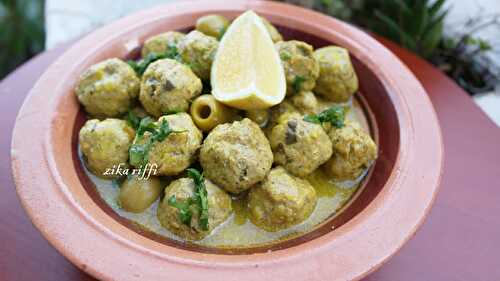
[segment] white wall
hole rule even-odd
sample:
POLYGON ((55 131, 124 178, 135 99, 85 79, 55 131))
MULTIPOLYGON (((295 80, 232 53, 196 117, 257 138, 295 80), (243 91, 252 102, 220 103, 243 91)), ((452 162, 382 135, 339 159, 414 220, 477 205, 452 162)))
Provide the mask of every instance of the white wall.
MULTIPOLYGON (((448 0, 448 7, 450 11, 445 23, 445 30, 448 32, 460 31, 462 24, 468 19, 472 17, 492 15, 496 14, 500 16, 500 0, 448 0)), ((477 34, 482 38, 490 42, 494 50, 490 53, 496 65, 500 66, 500 21, 498 25, 490 27, 477 34)))
POLYGON ((172 2, 177 0, 46 0, 45 8, 46 30, 46 48, 49 49, 61 43, 77 38, 90 31, 109 22, 139 10, 154 6, 158 4, 172 2))

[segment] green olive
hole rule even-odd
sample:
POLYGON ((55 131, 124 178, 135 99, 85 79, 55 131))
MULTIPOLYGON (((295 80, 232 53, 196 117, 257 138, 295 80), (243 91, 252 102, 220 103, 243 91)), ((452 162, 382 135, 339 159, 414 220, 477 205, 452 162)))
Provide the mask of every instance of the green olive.
POLYGON ((190 110, 191 116, 195 124, 203 131, 207 132, 211 130, 215 127, 220 124, 231 122, 237 119, 237 114, 235 110, 219 102, 211 95, 206 94, 200 96, 194 100, 191 106, 190 110))
POLYGON ((132 176, 134 177, 127 178, 121 186, 119 195, 118 200, 120 205, 124 210, 135 213, 139 213, 144 211, 146 209, 159 197, 162 190, 162 186, 160 180, 155 177, 151 177, 147 179, 136 176, 132 176))
POLYGON ((202 17, 197 20, 196 25, 196 30, 200 31, 206 35, 214 37, 220 39, 223 35, 228 27, 230 23, 228 19, 220 15, 211 14, 213 15, 207 15, 202 17))

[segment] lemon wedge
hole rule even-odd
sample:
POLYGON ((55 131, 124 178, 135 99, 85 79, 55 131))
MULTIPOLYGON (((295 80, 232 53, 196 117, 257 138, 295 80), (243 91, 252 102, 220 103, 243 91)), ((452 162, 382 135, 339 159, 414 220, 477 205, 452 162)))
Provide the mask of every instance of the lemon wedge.
POLYGON ((286 82, 284 72, 279 55, 263 22, 259 16, 252 11, 247 11, 234 20, 224 35, 220 43, 212 66, 211 75, 212 95, 219 101, 229 106, 245 110, 268 108, 283 101, 286 93, 286 82))

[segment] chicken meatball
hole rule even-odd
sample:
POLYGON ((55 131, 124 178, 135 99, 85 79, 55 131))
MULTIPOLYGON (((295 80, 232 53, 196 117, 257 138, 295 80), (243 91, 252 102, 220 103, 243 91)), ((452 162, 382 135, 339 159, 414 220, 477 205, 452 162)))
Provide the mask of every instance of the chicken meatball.
POLYGON ((250 218, 253 223, 262 229, 273 232, 287 228, 300 223, 307 219, 315 208, 317 200, 316 192, 310 183, 303 179, 292 176, 282 167, 277 167, 272 169, 264 181, 260 182, 257 186, 251 189, 249 196, 248 207, 250 211, 250 218))
POLYGON ((272 129, 270 140, 271 147, 274 153, 274 161, 284 167, 287 171, 296 176, 300 177, 304 177, 311 173, 324 163, 329 160, 332 154, 332 144, 327 134, 320 125, 304 121, 300 114, 291 114, 272 129))
POLYGON ((186 223, 182 221, 179 213, 179 209, 172 204, 172 198, 175 198, 175 202, 182 204, 189 204, 190 198, 194 196, 195 188, 194 181, 190 178, 182 178, 172 182, 165 190, 165 194, 164 198, 160 204, 157 213, 158 219, 162 226, 179 236, 186 239, 193 240, 199 240, 211 233, 214 229, 225 221, 229 217, 232 212, 232 206, 230 196, 210 181, 205 179, 204 182, 207 192, 208 206, 208 230, 203 230, 199 224, 199 212, 194 203, 188 207, 192 214, 190 221, 186 223))
POLYGON ((221 38, 227 29, 230 23, 228 19, 220 15, 213 14, 207 15, 202 17, 197 20, 196 25, 196 30, 206 35, 219 39, 221 38))
POLYGON ((281 121, 286 118, 291 114, 297 113, 303 115, 312 114, 316 114, 320 112, 321 107, 319 101, 316 96, 312 92, 308 91, 304 91, 297 94, 292 95, 288 97, 281 103, 271 108, 268 120, 265 125, 264 130, 265 133, 268 138, 270 137, 271 130, 281 121))
POLYGON ((173 31, 169 31, 164 33, 163 33, 150 37, 145 41, 141 51, 142 57, 144 58, 151 53, 162 53, 166 52, 168 48, 177 48, 179 42, 184 38, 185 34, 179 32, 173 31))
POLYGON ((129 177, 124 181, 120 187, 120 190, 118 198, 118 202, 121 207, 126 211, 136 213, 140 213, 147 209, 152 203, 158 199, 161 193, 162 189, 162 185, 159 179, 155 177, 141 178, 141 176, 134 175, 129 177))
POLYGON ((183 40, 179 43, 179 53, 183 61, 184 62, 191 67, 192 71, 202 80, 208 80, 210 77, 211 66, 218 46, 218 42, 215 38, 206 35, 198 31, 194 30, 187 34, 183 40))
POLYGON ((168 59, 162 59, 150 64, 144 73, 142 78, 140 94, 139 98, 145 110, 150 114, 157 117, 167 113, 187 111, 192 100, 201 94, 202 88, 201 80, 193 73, 189 67, 174 60, 168 59))
POLYGON ((375 143, 369 135, 370 134, 365 133, 358 123, 351 121, 346 121, 344 127, 338 128, 333 127, 329 132, 329 136, 333 144, 333 155, 331 159, 327 161, 323 167, 326 172, 333 177, 339 180, 350 180, 358 178, 370 165, 377 158, 377 147, 375 143))
POLYGON ((213 129, 207 137, 204 142, 200 152, 200 163, 203 168, 205 176, 222 188, 232 193, 239 193, 249 188, 256 183, 264 179, 271 168, 273 160, 273 155, 268 141, 258 125, 246 117, 241 121, 236 121, 230 124, 222 124, 213 129))
POLYGON ((287 83, 287 94, 298 93, 302 91, 309 91, 313 89, 315 85, 315 82, 319 75, 319 66, 313 55, 313 47, 310 45, 304 42, 293 40, 291 41, 284 41, 276 43, 275 45, 280 55, 281 60, 283 64, 287 83))
POLYGON ((273 127, 279 123, 282 119, 287 117, 289 115, 295 113, 300 113, 300 112, 292 103, 289 99, 285 99, 284 101, 276 106, 272 107, 270 111, 270 117, 268 125, 268 127, 273 127))
POLYGON ((283 120, 287 118, 290 114, 299 113, 300 113, 294 105, 287 99, 286 98, 283 102, 275 106, 270 109, 270 114, 269 119, 265 128, 264 129, 265 135, 269 138, 273 128, 279 123, 283 120))
POLYGON ((348 51, 346 49, 334 46, 330 46, 328 47, 320 48, 314 52, 314 58, 319 62, 320 74, 316 82, 314 92, 321 95, 330 100, 336 102, 347 102, 353 94, 358 90, 358 79, 351 63, 348 51))
POLYGON ((320 110, 320 106, 319 101, 316 96, 312 92, 308 91, 302 91, 302 92, 292 95, 288 97, 281 103, 271 108, 270 119, 269 125, 275 126, 282 117, 288 115, 292 113, 300 113, 301 115, 312 114, 317 114, 320 110))
POLYGON ((120 166, 125 169, 128 165, 129 150, 135 135, 134 129, 130 127, 126 121, 117 119, 107 119, 100 121, 96 119, 92 119, 87 121, 81 129, 79 133, 79 140, 80 148, 87 166, 92 173, 99 177, 106 178, 115 178, 116 176, 109 173, 109 169, 120 166))
POLYGON ((283 37, 282 36, 278 31, 268 20, 263 17, 261 17, 262 20, 271 38, 274 43, 281 41, 283 41, 283 37))
POLYGON ((302 92, 292 95, 289 99, 292 104, 300 113, 304 115, 307 114, 314 114, 318 113, 319 106, 318 101, 316 97, 313 92, 309 91, 302 91, 302 92))
MULTIPOLYGON (((177 114, 167 115, 160 118, 157 123, 159 124, 165 119, 168 123, 170 129, 174 131, 167 136, 164 140, 157 142, 153 142, 150 148, 147 156, 148 162, 152 165, 157 165, 158 175, 176 175, 180 173, 188 167, 194 162, 203 137, 201 132, 194 124, 190 116, 186 113, 179 113, 177 114)), ((146 132, 142 138, 134 140, 137 143, 142 144, 148 142, 152 133, 146 132)))
POLYGON ((127 112, 135 101, 139 93, 140 85, 140 81, 135 72, 128 64, 117 58, 112 58, 93 65, 82 73, 76 86, 75 91, 79 101, 84 107, 88 114, 94 117, 101 119, 108 117, 118 117, 127 112))

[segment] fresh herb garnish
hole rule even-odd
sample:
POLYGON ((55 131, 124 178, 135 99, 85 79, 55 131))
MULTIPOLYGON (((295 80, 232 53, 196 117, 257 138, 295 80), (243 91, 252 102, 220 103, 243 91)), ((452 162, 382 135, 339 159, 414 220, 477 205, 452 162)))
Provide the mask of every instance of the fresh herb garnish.
POLYGON ((193 168, 189 168, 187 171, 187 175, 193 180, 195 187, 194 195, 186 200, 185 202, 178 202, 173 194, 168 200, 169 205, 174 207, 179 210, 179 220, 186 225, 191 226, 192 211, 191 206, 194 205, 198 212, 198 223, 201 229, 205 231, 209 229, 208 196, 203 175, 197 170, 193 168))
POLYGON ((143 137, 141 136, 143 136, 145 132, 149 131, 149 132, 153 133, 156 127, 156 126, 152 118, 148 117, 144 117, 146 118, 141 119, 139 123, 139 125, 136 132, 137 136, 143 137))
POLYGON ((291 58, 291 54, 289 52, 285 51, 284 51, 280 53, 280 58, 285 61, 290 60, 291 58))
POLYGON ((137 74, 141 76, 145 71, 149 65, 155 61, 166 58, 173 59, 179 61, 181 60, 180 55, 176 46, 174 45, 168 45, 165 51, 166 52, 159 53, 153 52, 148 54, 146 57, 139 60, 138 61, 130 60, 127 62, 134 70, 137 74))
POLYGON ((193 168, 189 168, 191 169, 187 169, 187 175, 193 179, 195 186, 194 201, 197 203, 199 212, 199 223, 200 227, 204 230, 208 230, 208 216, 209 218, 208 209, 208 196, 205 184, 204 183, 204 176, 197 170, 193 168))
POLYGON ((130 147, 129 154, 129 160, 131 164, 137 167, 138 166, 142 166, 148 163, 148 153, 151 147, 152 142, 151 141, 147 141, 147 142, 143 144, 135 143, 130 147))
POLYGON ((302 119, 305 121, 318 124, 327 123, 327 122, 331 123, 334 127, 338 128, 342 128, 344 126, 345 114, 345 108, 343 107, 338 106, 334 106, 330 108, 321 112, 321 113, 314 115, 307 115, 302 119))
POLYGON ((136 130, 139 128, 140 123, 141 119, 139 117, 134 111, 130 110, 129 111, 127 115, 127 121, 130 126, 136 130))
POLYGON ((148 160, 148 154, 151 147, 155 142, 161 142, 166 138, 172 133, 180 133, 185 131, 178 131, 172 130, 167 120, 163 119, 160 121, 155 123, 150 117, 144 117, 140 122, 138 127, 136 131, 136 136, 134 144, 130 147, 129 152, 129 160, 132 165, 137 166, 141 166, 147 164, 148 160), (149 137, 146 141, 141 143, 142 138, 146 132, 150 133, 149 137))
POLYGON ((178 202, 176 199, 175 195, 172 195, 168 200, 168 204, 173 207, 177 208, 179 211, 179 218, 183 224, 190 226, 192 215, 191 208, 190 208, 192 201, 191 203, 191 198, 188 198, 186 202, 178 202))
POLYGON ((293 90, 294 88, 295 93, 297 93, 301 91, 303 83, 307 80, 304 77, 300 76, 296 76, 293 81, 292 84, 293 90))

